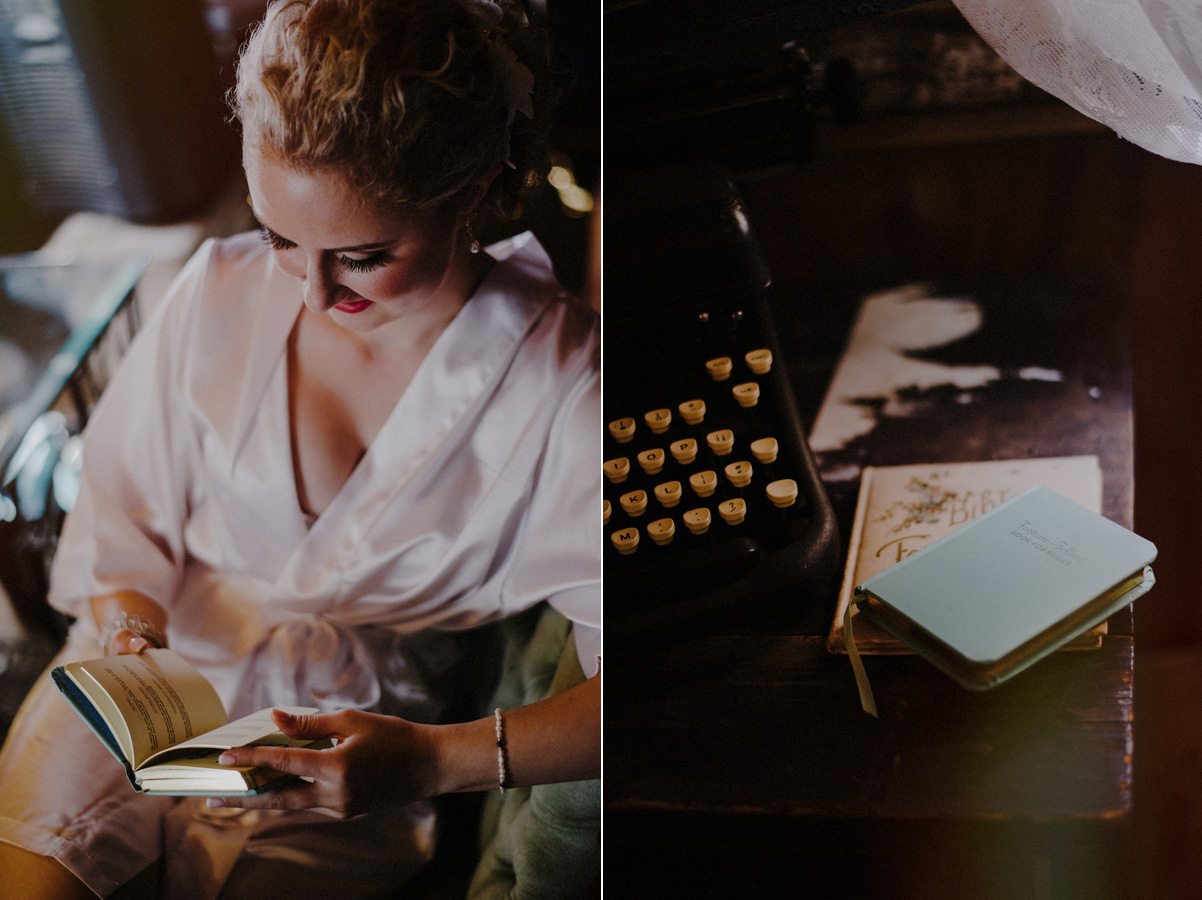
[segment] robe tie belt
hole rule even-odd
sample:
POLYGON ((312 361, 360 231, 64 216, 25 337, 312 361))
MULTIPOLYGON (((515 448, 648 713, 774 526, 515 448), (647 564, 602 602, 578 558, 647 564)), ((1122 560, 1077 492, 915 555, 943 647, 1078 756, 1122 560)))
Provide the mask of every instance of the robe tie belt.
POLYGON ((270 627, 251 653, 246 666, 231 715, 244 714, 273 705, 292 704, 317 706, 324 712, 347 707, 369 709, 379 704, 381 693, 376 660, 361 629, 344 625, 319 614, 284 620, 270 627))

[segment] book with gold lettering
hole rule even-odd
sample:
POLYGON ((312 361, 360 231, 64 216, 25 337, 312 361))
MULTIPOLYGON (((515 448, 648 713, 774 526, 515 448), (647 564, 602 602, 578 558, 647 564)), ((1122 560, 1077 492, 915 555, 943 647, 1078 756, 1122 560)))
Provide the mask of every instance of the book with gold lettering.
MULTIPOLYGON (((849 549, 839 598, 826 645, 832 653, 846 652, 843 636, 843 618, 856 586, 1037 484, 1043 484, 1092 511, 1100 514, 1102 501, 1102 474, 1097 456, 1082 456, 867 467, 863 470, 855 517, 850 534, 849 549)), ((881 627, 857 616, 854 624, 859 653, 867 655, 909 653, 913 650, 881 627)), ((1104 622, 1066 643, 1067 649, 1097 649, 1107 628, 1104 622)))
POLYGON ((1043 486, 1033 487, 989 510, 854 587, 852 603, 858 615, 853 631, 866 618, 969 688, 991 688, 1102 621, 1149 590, 1154 582, 1150 566, 1157 554, 1153 544, 1121 526, 1043 486))
MULTIPOLYGON (((57 688, 125 768, 131 785, 140 792, 171 795, 233 796, 260 793, 294 780, 294 776, 263 768, 219 765, 217 758, 223 750, 245 745, 328 746, 329 741, 297 741, 278 731, 268 708, 231 722, 215 689, 196 668, 170 649, 150 649, 141 654, 111 656, 59 666, 50 672, 57 688)), ((307 707, 280 707, 296 715, 318 711, 307 707)))

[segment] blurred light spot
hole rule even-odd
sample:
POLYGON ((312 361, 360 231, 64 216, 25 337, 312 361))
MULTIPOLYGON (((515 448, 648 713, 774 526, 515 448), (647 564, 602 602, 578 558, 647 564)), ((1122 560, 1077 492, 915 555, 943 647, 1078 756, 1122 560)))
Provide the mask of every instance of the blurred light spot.
POLYGON ((740 231, 744 234, 748 234, 750 230, 749 223, 741 207, 736 205, 733 210, 733 215, 740 231))
POLYGON ((569 209, 581 213, 591 212, 594 207, 594 200, 590 192, 576 185, 571 185, 559 191, 561 202, 569 209))
POLYGON ((574 174, 569 165, 561 162, 551 167, 546 180, 557 190, 560 201, 566 214, 573 218, 579 218, 591 212, 594 207, 594 198, 590 192, 576 184, 574 174))
POLYGON ((1056 370, 1033 366, 1021 369, 1018 373, 1019 377, 1025 380, 1032 381, 1061 382, 1065 381, 1063 373, 1056 370))

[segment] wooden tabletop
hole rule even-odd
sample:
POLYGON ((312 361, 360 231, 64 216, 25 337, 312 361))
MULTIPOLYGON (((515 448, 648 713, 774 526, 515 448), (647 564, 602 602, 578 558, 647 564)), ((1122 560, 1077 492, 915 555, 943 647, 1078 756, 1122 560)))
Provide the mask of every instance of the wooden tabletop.
MULTIPOLYGON (((761 886, 743 896, 803 891, 802 897, 856 891, 889 896, 949 896, 980 886, 1018 891, 1069 883, 1104 898, 1115 883, 1111 866, 1122 861, 1131 811, 1133 642, 1130 610, 1113 617, 1101 650, 1057 653, 999 688, 983 693, 968 692, 916 657, 876 657, 865 660, 880 710, 879 722, 861 712, 848 660, 824 649, 838 585, 801 595, 787 612, 759 615, 752 597, 745 616, 718 626, 681 627, 648 640, 607 646, 605 708, 605 874, 616 896, 690 894, 761 886)), ((879 412, 872 432, 818 459, 846 541, 862 465, 1097 454, 1103 467, 1105 515, 1131 527, 1133 487, 1130 332, 1122 297, 1100 279, 1050 275, 928 284, 934 294, 972 298, 981 308, 984 323, 976 333, 922 356, 943 363, 996 365, 1004 377, 974 390, 971 404, 950 386, 912 392, 905 417, 879 412), (1060 373, 1059 380, 1017 377, 1032 367, 1060 373)), ((858 298, 883 284, 775 299, 778 328, 804 418, 812 422, 846 338, 858 298)))

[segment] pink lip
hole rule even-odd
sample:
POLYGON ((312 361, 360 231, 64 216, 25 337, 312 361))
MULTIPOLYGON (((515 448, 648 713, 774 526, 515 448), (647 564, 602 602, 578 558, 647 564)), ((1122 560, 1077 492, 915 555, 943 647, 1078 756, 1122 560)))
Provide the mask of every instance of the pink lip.
POLYGON ((365 310, 373 305, 373 301, 365 299, 346 301, 338 304, 333 308, 345 313, 356 314, 365 310))

